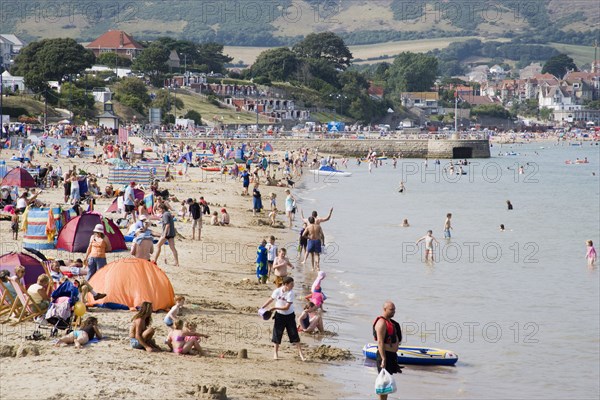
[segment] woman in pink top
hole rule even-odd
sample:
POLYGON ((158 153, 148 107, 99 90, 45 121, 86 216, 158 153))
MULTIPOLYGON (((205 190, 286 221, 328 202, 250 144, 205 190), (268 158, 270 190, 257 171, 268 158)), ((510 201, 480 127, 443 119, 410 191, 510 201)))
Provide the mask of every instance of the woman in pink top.
POLYGON ((84 261, 88 266, 88 273, 86 279, 89 281, 94 274, 100 269, 106 265, 106 252, 110 252, 112 249, 110 241, 104 232, 104 228, 102 224, 97 224, 94 228, 86 254, 84 261))

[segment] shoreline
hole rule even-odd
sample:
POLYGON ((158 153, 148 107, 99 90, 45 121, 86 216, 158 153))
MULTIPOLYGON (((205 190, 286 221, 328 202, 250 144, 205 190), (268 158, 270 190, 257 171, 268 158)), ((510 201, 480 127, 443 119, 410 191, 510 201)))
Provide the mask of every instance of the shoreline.
MULTIPOLYGON (((12 389, 1 394, 3 398, 27 398, 38 397, 56 399, 66 396, 77 399, 92 397, 136 398, 141 397, 161 398, 170 397, 187 398, 201 396, 199 385, 226 387, 228 399, 251 398, 264 399, 277 398, 312 399, 316 390, 333 398, 343 396, 338 387, 324 378, 323 368, 330 364, 329 358, 337 361, 336 354, 316 353, 318 336, 300 335, 310 361, 302 363, 285 337, 280 350, 280 360, 272 361, 273 344, 269 341, 273 321, 261 321, 256 311, 274 289, 273 284, 259 286, 255 281, 256 248, 262 238, 274 234, 280 247, 297 245, 298 231, 260 225, 259 219, 268 221, 267 213, 255 218, 251 211, 251 196, 240 197, 242 182, 216 174, 207 174, 199 168, 189 168, 190 181, 175 174, 176 181, 161 184, 180 200, 203 195, 214 211, 224 207, 230 212, 232 227, 210 226, 208 219, 204 218, 201 243, 188 239, 176 241, 181 267, 164 264, 164 256, 173 261, 170 249, 164 248, 158 263, 171 280, 176 294, 186 296, 186 310, 182 317, 199 322, 199 331, 212 336, 201 343, 207 357, 181 356, 168 353, 147 353, 129 348, 127 336, 131 312, 91 308, 86 316, 97 316, 106 339, 78 351, 73 348, 54 348, 49 341, 49 331, 41 330, 47 339, 40 341, 27 341, 23 338, 32 333, 36 325, 30 322, 12 327, 8 324, 0 325, 1 352, 3 368, 3 387, 12 389), (60 381, 49 379, 44 372, 50 369, 62 376, 77 376, 78 387, 62 385, 60 381), (248 351, 248 359, 237 359, 237 353, 244 348, 248 351), (28 371, 29 378, 26 383, 20 376, 20 371, 28 371), (10 357, 17 351, 30 354, 23 357, 10 357)), ((290 252, 290 259, 296 268, 291 274, 297 279, 295 311, 298 316, 304 306, 300 299, 313 281, 308 272, 294 258, 296 250, 290 252)), ((157 330, 157 342, 161 346, 167 331, 162 321, 163 313, 153 314, 153 325, 157 330)), ((269 192, 275 191, 280 209, 284 201, 283 188, 261 185, 264 206, 269 192)), ((40 200, 53 204, 62 201, 62 188, 45 191, 40 200)), ((17 244, 9 237, 8 222, 0 223, 1 236, 8 248, 17 244)), ((74 165, 86 169, 86 160, 59 159, 64 168, 74 165)), ((178 221, 175 226, 187 238, 191 236, 191 224, 178 221)), ((75 258, 83 256, 50 249, 47 254, 59 258, 75 258)), ((113 199, 98 199, 95 209, 102 213, 113 199)), ((122 252, 107 254, 108 262, 130 255, 122 252)), ((107 176, 108 167, 89 164, 87 169, 95 168, 107 176)), ((53 162, 50 158, 37 156, 34 162, 53 162)), ((20 249, 23 235, 20 231, 18 244, 20 249)), ((99 179, 102 190, 107 181, 99 179)), ((115 220, 118 214, 105 214, 115 220)), ((285 216, 280 214, 277 221, 284 221, 285 216)))

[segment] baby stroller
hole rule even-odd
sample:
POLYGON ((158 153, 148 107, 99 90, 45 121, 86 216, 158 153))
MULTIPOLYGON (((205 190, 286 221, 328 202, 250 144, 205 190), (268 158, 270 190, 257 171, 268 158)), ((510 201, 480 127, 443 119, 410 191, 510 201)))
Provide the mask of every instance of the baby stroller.
POLYGON ((73 312, 72 309, 79 299, 79 292, 77 287, 75 287, 71 281, 65 280, 58 288, 53 291, 51 296, 53 300, 42 320, 38 322, 37 333, 41 329, 49 329, 51 338, 57 336, 59 330, 65 330, 67 335, 73 330, 72 323, 73 312))

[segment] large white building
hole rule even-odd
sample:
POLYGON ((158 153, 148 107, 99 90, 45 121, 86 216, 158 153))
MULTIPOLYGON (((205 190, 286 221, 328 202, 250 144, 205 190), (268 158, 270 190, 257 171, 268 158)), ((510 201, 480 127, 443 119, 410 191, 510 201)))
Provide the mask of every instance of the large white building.
POLYGON ((1 66, 6 69, 10 67, 11 61, 13 54, 13 43, 9 40, 1 36, 0 37, 0 50, 1 66))
POLYGON ((562 110, 571 111, 580 110, 582 106, 577 104, 572 92, 569 91, 567 87, 558 85, 556 86, 542 86, 540 89, 538 99, 540 109, 545 107, 557 111, 562 110))
POLYGON ((2 58, 2 66, 7 70, 12 64, 14 58, 19 52, 26 44, 25 42, 13 34, 0 34, 0 55, 2 58))

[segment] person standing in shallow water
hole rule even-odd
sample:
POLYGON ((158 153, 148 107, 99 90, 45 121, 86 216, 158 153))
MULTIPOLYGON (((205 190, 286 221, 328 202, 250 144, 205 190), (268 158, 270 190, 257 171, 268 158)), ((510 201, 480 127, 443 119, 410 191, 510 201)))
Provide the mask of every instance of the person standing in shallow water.
MULTIPOLYGON (((378 347, 377 356, 377 366, 378 372, 385 368, 389 374, 402 373, 397 360, 397 353, 399 345, 402 340, 402 334, 400 324, 393 319, 396 309, 394 303, 388 300, 383 304, 383 313, 374 320, 373 327, 373 334, 374 338, 377 342, 378 347)), ((379 395, 380 400, 387 400, 388 394, 379 395)))
POLYGON ((425 261, 429 261, 430 259, 432 263, 434 260, 434 255, 433 251, 434 249, 433 247, 434 243, 439 244, 439 243, 436 238, 432 236, 432 230, 428 230, 426 235, 420 238, 416 243, 418 245, 421 241, 425 241, 425 261))
POLYGON ((449 239, 451 238, 451 228, 452 230, 451 222, 452 214, 450 213, 448 213, 444 224, 444 238, 449 239))
POLYGON ((320 225, 315 223, 315 218, 312 216, 308 218, 309 224, 305 229, 303 233, 303 236, 307 237, 307 246, 305 258, 304 263, 310 253, 311 256, 312 270, 320 271, 320 255, 322 251, 322 243, 324 239, 322 229, 320 225))
POLYGON ((509 210, 513 210, 513 206, 510 200, 508 200, 506 201, 507 205, 507 209, 509 210))

